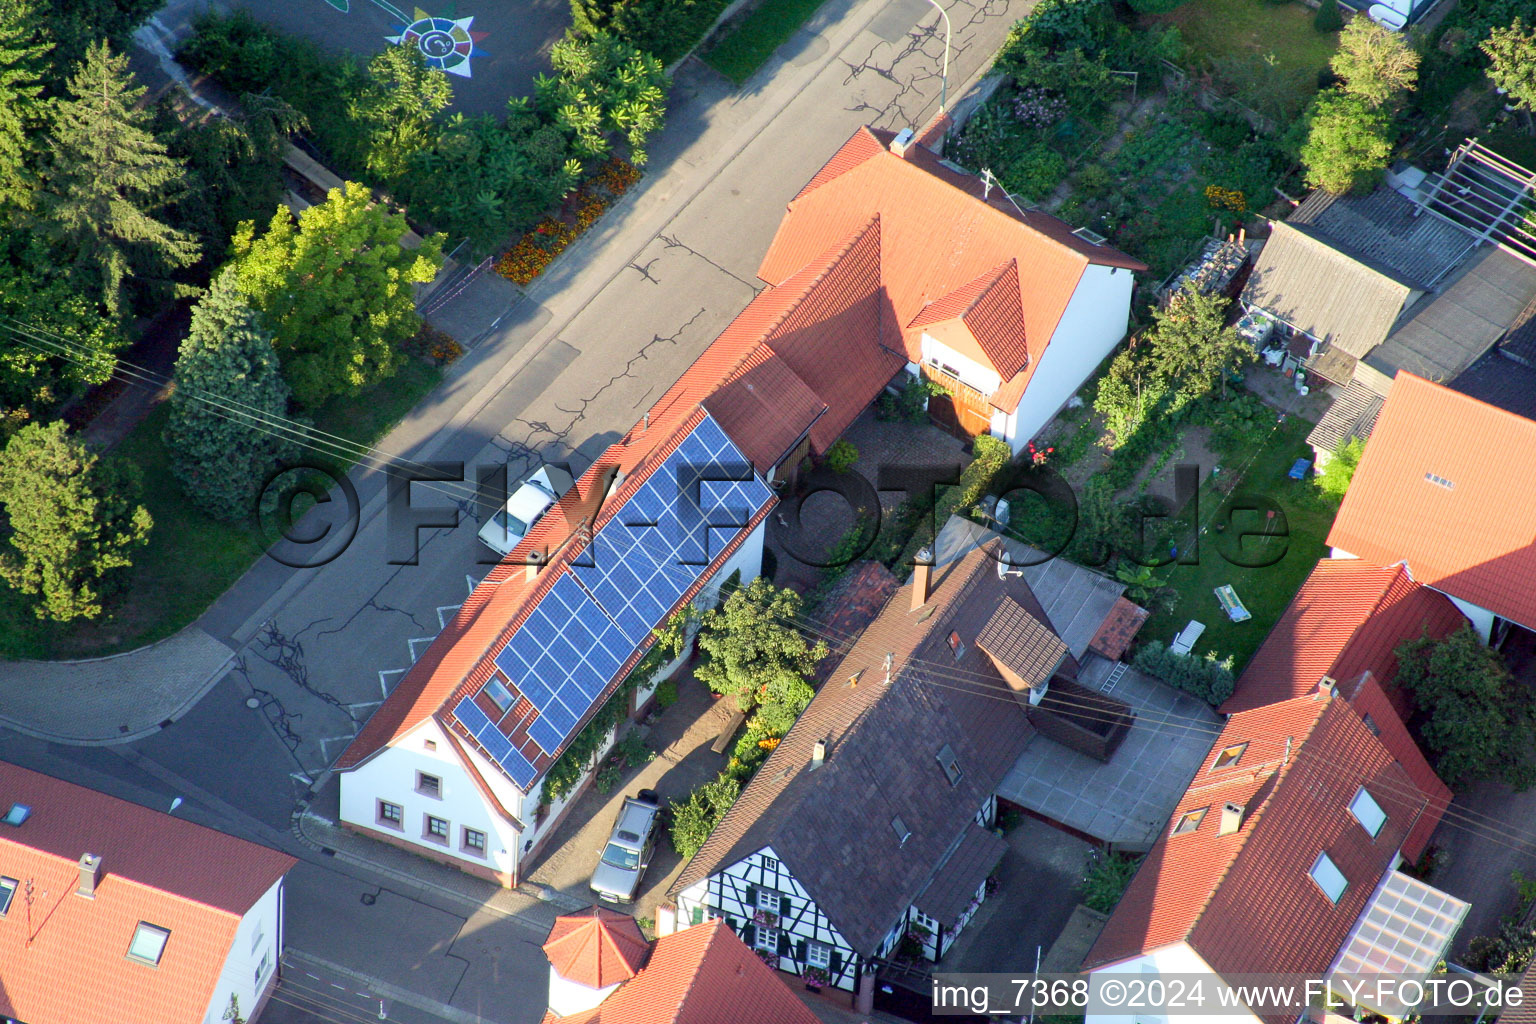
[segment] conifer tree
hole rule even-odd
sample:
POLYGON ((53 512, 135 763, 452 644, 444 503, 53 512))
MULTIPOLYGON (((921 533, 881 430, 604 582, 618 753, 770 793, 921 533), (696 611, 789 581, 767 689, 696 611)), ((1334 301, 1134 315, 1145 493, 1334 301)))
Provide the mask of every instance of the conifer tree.
POLYGON ((284 421, 291 392, 281 375, 280 363, 269 333, 260 326, 257 313, 238 291, 233 270, 225 270, 194 309, 189 333, 182 344, 174 372, 175 388, 170 399, 170 417, 164 436, 182 490, 192 502, 210 515, 226 521, 239 521, 251 515, 260 483, 281 459, 292 456, 298 446, 270 424, 284 421))
POLYGON ((138 501, 142 481, 137 467, 121 459, 99 459, 58 420, 49 426, 30 424, 15 433, 0 452, 0 503, 11 526, 10 551, 0 551, 0 576, 21 592, 39 597, 35 610, 38 617, 62 621, 99 616, 103 610, 103 601, 122 581, 122 571, 131 565, 130 551, 146 543, 153 523, 150 514, 138 501))
POLYGON ((43 36, 38 12, 32 0, 0 0, 0 205, 9 206, 20 203, 26 193, 26 163, 33 147, 27 142, 43 117, 44 105, 41 99, 42 81, 46 74, 48 46, 43 36))
POLYGON ((56 104, 53 129, 47 139, 49 156, 34 216, 34 227, 59 243, 85 282, 99 289, 108 310, 120 309, 125 284, 134 274, 148 274, 191 265, 199 256, 196 240, 152 216, 163 203, 167 188, 178 181, 184 169, 147 128, 151 114, 135 105, 146 90, 134 81, 125 56, 114 56, 104 42, 91 46, 68 85, 67 96, 56 104))

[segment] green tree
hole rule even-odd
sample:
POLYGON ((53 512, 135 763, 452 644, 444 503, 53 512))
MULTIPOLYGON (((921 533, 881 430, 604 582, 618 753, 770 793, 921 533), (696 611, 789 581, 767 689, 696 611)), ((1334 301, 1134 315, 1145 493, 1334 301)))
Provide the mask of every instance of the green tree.
POLYGON ((1383 111, 1373 108, 1360 97, 1336 89, 1322 91, 1315 97, 1303 124, 1305 139, 1298 154, 1306 169, 1306 184, 1339 195, 1370 187, 1382 176, 1392 149, 1393 131, 1390 119, 1383 111))
POLYGON ((146 543, 153 523, 148 511, 137 503, 142 482, 137 467, 120 459, 101 460, 68 433, 62 421, 46 426, 31 423, 14 434, 0 453, 0 502, 10 523, 12 552, 0 553, 0 575, 19 591, 40 598, 34 610, 38 617, 62 621, 101 615, 104 598, 121 586, 122 570, 131 565, 130 551, 146 543))
POLYGON ((735 696, 741 710, 753 713, 752 723, 771 735, 782 736, 815 693, 806 679, 829 650, 824 642, 808 643, 804 635, 791 624, 800 612, 800 596, 791 590, 775 588, 767 579, 760 577, 730 593, 722 607, 703 614, 697 643, 705 656, 693 673, 716 693, 735 696))
POLYGON ((104 43, 92 46, 68 86, 67 97, 56 104, 53 130, 45 142, 50 154, 31 224, 59 243, 85 282, 100 291, 108 310, 119 310, 124 286, 130 276, 192 265, 200 255, 194 238, 172 228, 151 215, 163 204, 165 190, 183 174, 183 164, 167 156, 166 147, 149 132, 150 112, 137 106, 145 88, 136 84, 125 56, 113 56, 104 43))
POLYGON ((1316 31, 1326 34, 1340 31, 1344 25, 1339 7, 1338 0, 1322 0, 1315 14, 1313 23, 1316 31))
POLYGON ((1208 392, 1219 383, 1224 397, 1228 376, 1242 364, 1255 358, 1253 346, 1224 323, 1230 300, 1219 293, 1206 294, 1192 288, 1183 288, 1172 297, 1166 307, 1152 311, 1155 323, 1148 335, 1152 359, 1160 371, 1174 381, 1182 390, 1196 394, 1208 392))
POLYGON ((1528 27, 1522 18, 1517 16, 1509 26, 1492 28, 1488 39, 1479 45, 1490 61, 1488 75, 1495 85, 1507 92, 1510 101, 1521 108, 1528 130, 1536 130, 1531 114, 1536 110, 1536 24, 1528 27))
POLYGON ((418 46, 403 43, 387 48, 367 62, 365 88, 348 104, 348 114, 358 125, 362 152, 353 155, 354 161, 384 182, 392 182, 404 175, 414 154, 431 146, 435 140, 435 118, 452 100, 452 90, 444 71, 428 66, 418 46))
POLYGON ((240 289, 264 318, 283 361, 285 374, 299 402, 313 407, 333 395, 354 393, 395 373, 403 357, 398 345, 417 331, 421 321, 415 309, 411 285, 431 281, 442 264, 442 235, 429 236, 416 250, 400 245, 408 230, 404 217, 375 202, 365 186, 348 181, 342 189, 332 189, 326 201, 301 213, 296 226, 288 211, 280 207, 264 235, 256 237, 254 223, 243 222, 232 242, 233 262, 240 289))
POLYGON ((233 271, 225 270, 194 309, 189 334, 183 342, 175 368, 169 420, 164 436, 182 490, 197 506, 216 518, 237 523, 251 515, 260 483, 278 461, 295 453, 298 445, 281 431, 259 425, 284 422, 291 391, 282 376, 270 334, 259 325, 256 314, 238 290, 233 271))
POLYGON ((1536 782, 1536 767, 1530 762, 1533 698, 1529 690, 1514 681, 1499 652, 1483 644, 1469 624, 1439 641, 1424 637, 1402 643, 1396 651, 1399 664, 1398 682, 1411 694, 1418 710, 1414 720, 1422 743, 1433 758, 1437 772, 1450 786, 1459 787, 1485 778, 1499 779, 1521 791, 1536 782))
POLYGON ((700 849, 740 794, 741 785, 738 780, 726 773, 722 773, 713 780, 702 785, 691 793, 686 801, 672 802, 670 806, 673 820, 670 835, 673 847, 682 858, 690 858, 700 849))
POLYGON ((1314 478, 1314 484, 1318 491, 1336 503, 1342 501, 1365 448, 1365 439, 1356 437, 1344 440, 1332 451, 1331 456, 1314 478))
POLYGON ((49 70, 47 57, 49 45, 33 0, 0 0, 0 205, 16 205, 23 201, 28 191, 26 167, 36 148, 32 142, 44 117, 44 105, 41 99, 42 82, 49 70))
POLYGON ((618 134, 627 141, 631 162, 642 166, 646 160, 645 141, 664 124, 667 77, 662 62, 605 32, 598 32, 586 38, 569 36, 553 46, 550 57, 556 76, 539 75, 535 82, 535 106, 571 137, 573 153, 582 158, 602 157, 610 151, 609 134, 618 134))
POLYGON ((1402 33, 1390 31, 1367 17, 1353 17, 1340 34, 1339 47, 1330 62, 1333 72, 1344 80, 1344 91, 1359 97, 1372 107, 1396 107, 1403 95, 1416 85, 1420 55, 1407 44, 1402 33))
POLYGON ((57 255, 40 239, 24 231, 0 235, 0 316, 8 318, 0 332, 0 445, 17 425, 46 416, 85 387, 107 381, 114 366, 113 354, 127 342, 115 317, 103 315, 98 303, 79 294, 69 281, 68 267, 60 267, 57 255))
POLYGON ((87 56, 90 48, 104 41, 116 49, 127 48, 132 31, 148 16, 163 5, 163 0, 46 0, 41 9, 56 47, 53 57, 57 77, 61 81, 70 70, 87 56))

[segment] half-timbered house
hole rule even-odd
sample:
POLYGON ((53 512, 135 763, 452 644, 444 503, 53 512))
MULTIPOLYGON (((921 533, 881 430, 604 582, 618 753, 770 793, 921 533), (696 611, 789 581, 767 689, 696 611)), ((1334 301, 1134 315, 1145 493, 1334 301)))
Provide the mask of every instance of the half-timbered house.
POLYGON ((1078 667, 1026 582, 1015 573, 1000 573, 994 544, 941 567, 921 566, 853 645, 670 891, 680 927, 720 916, 747 944, 777 959, 778 967, 855 993, 861 1011, 872 1003, 874 972, 882 960, 898 953, 938 960, 986 897, 989 877, 1005 853, 1005 841, 992 831, 997 786, 1036 731, 1031 718, 1053 714, 1040 696, 1053 686, 1072 687, 1078 667))

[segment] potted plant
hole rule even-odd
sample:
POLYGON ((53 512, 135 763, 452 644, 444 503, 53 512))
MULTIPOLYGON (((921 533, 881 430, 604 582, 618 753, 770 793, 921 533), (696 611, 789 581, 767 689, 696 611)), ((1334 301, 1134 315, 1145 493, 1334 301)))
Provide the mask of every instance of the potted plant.
POLYGON ((770 927, 777 927, 779 922, 779 916, 772 912, 761 909, 755 909, 753 916, 753 921, 759 925, 770 927))
POLYGON ((757 956, 772 970, 778 970, 779 966, 779 956, 775 952, 759 949, 753 949, 757 956))
POLYGON ((806 966, 802 972, 806 989, 813 991, 819 991, 828 981, 828 972, 824 968, 816 966, 806 966))

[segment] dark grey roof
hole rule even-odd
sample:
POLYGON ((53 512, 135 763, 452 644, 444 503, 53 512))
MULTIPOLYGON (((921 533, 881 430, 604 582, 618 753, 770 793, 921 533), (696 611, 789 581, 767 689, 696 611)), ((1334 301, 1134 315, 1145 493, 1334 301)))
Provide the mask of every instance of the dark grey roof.
POLYGON ((980 887, 1000 862, 1007 850, 1007 843, 993 832, 971 822, 926 889, 917 897, 916 904, 919 910, 938 921, 943 927, 952 927, 966 910, 980 887))
POLYGON ((1125 585, 1109 577, 1061 558, 1049 558, 1041 551, 1014 539, 1003 537, 986 527, 958 516, 953 516, 941 529, 935 544, 935 560, 942 565, 957 560, 981 545, 1001 542, 1015 565, 1023 567, 1023 578, 1044 610, 1045 619, 1066 644, 1074 658, 1082 659, 1106 619, 1125 590, 1125 585))
POLYGON ((1536 298, 1516 317, 1500 347, 1505 354, 1527 365, 1536 366, 1536 298))
POLYGON ((1536 369, 1513 359, 1496 348, 1486 354, 1465 371, 1449 382, 1451 388, 1476 399, 1529 419, 1536 419, 1536 369))
POLYGON ((1339 247, 1304 227, 1275 221, 1271 235, 1260 252, 1242 296, 1243 301, 1268 312, 1309 335, 1352 357, 1360 358, 1384 340, 1412 294, 1413 286, 1342 251, 1339 247))
POLYGON ((1420 290, 1427 289, 1461 260, 1475 237, 1470 232, 1433 215, 1415 214, 1416 204, 1390 188, 1383 185, 1365 196, 1334 196, 1321 189, 1314 192, 1287 218, 1287 224, 1309 228, 1312 234, 1347 255, 1420 290))
POLYGON ((1484 246, 1474 253, 1433 295, 1420 299, 1410 310, 1406 319, 1381 344, 1364 358, 1367 364, 1391 379, 1401 369, 1433 381, 1445 381, 1461 372, 1488 350, 1536 297, 1536 267, 1514 255, 1494 246, 1484 246))
MULTIPOLYGON (((941 864, 1034 734, 1024 711, 973 639, 999 599, 1010 597, 1038 617, 1044 614, 1021 578, 998 579, 992 552, 977 550, 958 562, 936 568, 934 593, 920 611, 911 610, 910 585, 900 590, 854 645, 671 888, 673 895, 764 847, 771 848, 838 931, 858 953, 871 956, 900 914, 931 884, 941 864), (946 744, 959 764, 961 775, 953 784, 937 756, 946 744), (825 762, 813 771, 808 765, 817 740, 826 742, 825 762), (965 642, 961 658, 955 658, 945 639, 957 629, 965 642), (898 816, 911 834, 901 843, 890 823, 898 816), (886 654, 892 655, 891 683, 884 684, 886 654)), ((1075 676, 1076 663, 1069 659, 1062 673, 1075 676)))
POLYGON ((1332 452, 1343 442, 1351 438, 1368 438, 1384 400, 1361 381, 1351 381, 1342 390, 1322 418, 1308 435, 1308 444, 1319 451, 1332 452))

